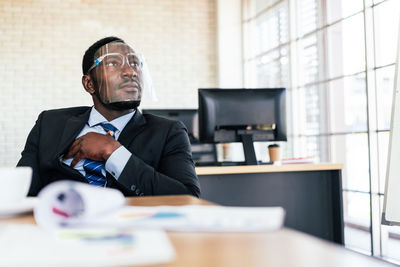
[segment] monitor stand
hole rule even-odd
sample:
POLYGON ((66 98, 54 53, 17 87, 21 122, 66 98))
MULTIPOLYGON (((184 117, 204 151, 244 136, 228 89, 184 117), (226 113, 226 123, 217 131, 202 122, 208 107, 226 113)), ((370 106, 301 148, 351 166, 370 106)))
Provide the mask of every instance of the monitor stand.
POLYGON ((258 165, 254 148, 253 135, 251 134, 242 134, 240 135, 243 146, 244 153, 245 159, 245 165, 258 165))

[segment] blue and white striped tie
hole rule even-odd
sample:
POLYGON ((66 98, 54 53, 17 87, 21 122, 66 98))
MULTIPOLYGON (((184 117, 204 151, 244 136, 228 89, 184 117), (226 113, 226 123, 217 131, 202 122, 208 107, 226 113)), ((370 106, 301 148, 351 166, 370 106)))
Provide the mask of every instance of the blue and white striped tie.
MULTIPOLYGON (((106 184, 106 179, 104 175, 103 176, 102 171, 105 166, 105 162, 101 161, 96 161, 89 159, 85 159, 84 162, 83 167, 85 171, 85 178, 87 179, 88 183, 95 186, 104 187, 106 184)), ((115 139, 115 132, 117 129, 112 124, 108 123, 101 123, 102 128, 107 132, 107 135, 109 135, 115 139)))

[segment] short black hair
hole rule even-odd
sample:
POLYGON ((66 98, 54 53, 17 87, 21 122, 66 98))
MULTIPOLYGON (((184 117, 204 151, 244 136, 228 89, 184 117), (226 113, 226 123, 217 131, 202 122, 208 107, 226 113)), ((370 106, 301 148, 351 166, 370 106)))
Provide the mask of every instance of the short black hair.
POLYGON ((88 74, 87 72, 93 64, 94 60, 95 54, 98 49, 106 44, 113 42, 117 42, 126 43, 121 39, 117 37, 111 36, 110 37, 106 37, 99 40, 90 46, 86 51, 83 57, 82 66, 83 75, 88 74))

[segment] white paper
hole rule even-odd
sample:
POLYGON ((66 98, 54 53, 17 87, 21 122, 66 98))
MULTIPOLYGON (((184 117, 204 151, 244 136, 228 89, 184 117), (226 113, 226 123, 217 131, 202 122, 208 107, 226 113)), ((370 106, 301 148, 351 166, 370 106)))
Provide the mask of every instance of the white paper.
POLYGON ((37 224, 46 228, 50 228, 73 225, 88 220, 94 220, 96 217, 105 215, 123 206, 125 201, 123 194, 119 190, 97 187, 82 183, 70 181, 58 181, 47 186, 38 194, 39 201, 34 210, 34 214, 37 224))
POLYGON ((89 229, 63 228, 50 232, 33 225, 13 224, 11 225, 0 225, 0 266, 119 266, 126 266, 152 264, 160 264, 172 261, 175 257, 175 252, 167 236, 164 232, 155 230, 139 230, 136 231, 107 228, 109 229, 89 229))
POLYGON ((244 232, 273 231, 282 227, 284 219, 285 213, 284 209, 280 207, 234 207, 212 206, 185 205, 187 206, 167 206, 145 207, 138 207, 132 206, 126 207, 96 221, 91 225, 118 225, 121 227, 130 227, 152 229, 162 229, 172 231, 233 232, 244 232))

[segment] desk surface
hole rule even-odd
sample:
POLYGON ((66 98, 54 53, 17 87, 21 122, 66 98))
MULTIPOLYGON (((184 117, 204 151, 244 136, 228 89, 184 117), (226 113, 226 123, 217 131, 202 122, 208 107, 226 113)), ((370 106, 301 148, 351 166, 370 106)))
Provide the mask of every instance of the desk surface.
POLYGON ((231 174, 254 173, 282 172, 289 172, 310 171, 333 170, 343 170, 343 164, 329 163, 319 163, 317 164, 294 164, 272 165, 253 165, 231 166, 223 166, 201 167, 196 167, 196 171, 197 175, 203 175, 226 174, 231 174))
MULTIPOLYGON (((168 234, 176 250, 177 258, 173 263, 158 266, 168 267, 205 266, 209 267, 218 266, 240 267, 247 266, 261 266, 265 267, 272 266, 322 266, 326 267, 335 266, 345 267, 364 266, 392 266, 392 265, 377 259, 356 253, 339 246, 290 229, 283 229, 275 232, 259 233, 187 233, 169 232, 168 234)), ((212 203, 189 196, 164 196, 160 197, 148 197, 130 198, 126 201, 131 205, 149 206, 160 205, 188 205, 192 204, 213 205, 212 203)), ((20 223, 35 223, 32 214, 10 219, 0 219, 1 223, 7 222, 20 223)))

